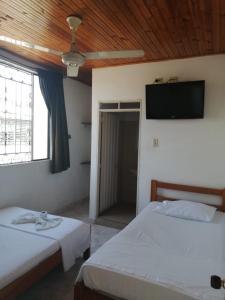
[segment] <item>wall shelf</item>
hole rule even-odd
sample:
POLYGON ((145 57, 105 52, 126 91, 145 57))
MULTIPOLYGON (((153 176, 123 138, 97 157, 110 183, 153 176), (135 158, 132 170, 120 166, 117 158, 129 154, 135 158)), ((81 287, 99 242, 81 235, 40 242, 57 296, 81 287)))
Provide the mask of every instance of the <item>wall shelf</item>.
POLYGON ((79 164, 84 165, 90 165, 91 162, 89 161, 83 161, 79 164))
POLYGON ((89 126, 91 126, 91 122, 84 122, 86 121, 80 123, 86 127, 89 126))

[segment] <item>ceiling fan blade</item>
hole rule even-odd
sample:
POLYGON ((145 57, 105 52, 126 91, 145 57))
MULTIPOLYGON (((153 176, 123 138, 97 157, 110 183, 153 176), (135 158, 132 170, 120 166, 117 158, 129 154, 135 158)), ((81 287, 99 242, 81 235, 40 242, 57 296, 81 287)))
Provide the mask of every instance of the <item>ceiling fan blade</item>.
POLYGON ((142 50, 126 50, 122 51, 109 51, 95 52, 91 52, 83 53, 87 59, 94 59, 92 60, 99 59, 110 59, 129 58, 134 58, 143 57, 144 55, 144 51, 142 50))
POLYGON ((79 66, 72 65, 68 65, 67 68, 67 76, 70 77, 77 77, 78 75, 79 70, 79 66))
POLYGON ((18 40, 2 35, 0 35, 0 41, 1 41, 18 46, 23 47, 40 51, 55 55, 61 56, 63 53, 63 52, 51 49, 41 46, 30 43, 23 41, 18 40))

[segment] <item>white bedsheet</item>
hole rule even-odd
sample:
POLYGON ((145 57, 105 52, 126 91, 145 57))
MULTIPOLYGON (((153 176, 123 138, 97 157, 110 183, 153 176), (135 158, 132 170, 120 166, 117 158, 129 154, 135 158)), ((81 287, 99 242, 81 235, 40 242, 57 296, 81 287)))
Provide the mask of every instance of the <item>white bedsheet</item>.
POLYGON ((217 212, 214 222, 208 223, 180 219, 162 215, 152 212, 152 209, 157 203, 151 203, 122 231, 106 243, 87 261, 83 265, 77 279, 78 281, 83 279, 86 286, 118 298, 130 300, 159 300, 163 299, 172 300, 196 299, 207 300, 224 300, 224 290, 215 290, 210 287, 210 276, 214 274, 225 277, 225 215, 221 213, 217 212))
MULTIPOLYGON (((21 231, 32 233, 34 235, 56 240, 59 242, 62 252, 63 266, 65 271, 69 270, 74 264, 77 257, 81 256, 86 249, 90 247, 90 225, 74 219, 68 218, 63 217, 62 223, 57 227, 47 230, 41 232, 35 230, 34 224, 24 224, 16 225, 12 224, 12 220, 27 212, 31 212, 39 215, 39 213, 34 211, 29 210, 17 207, 8 207, 0 210, 0 225, 3 226, 21 231)), ((53 215, 49 215, 49 217, 57 217, 53 215)))
POLYGON ((42 261, 46 259, 53 254, 59 250, 60 246, 58 242, 54 240, 42 237, 37 236, 12 229, 3 227, 0 226, 0 289, 6 286, 16 279, 24 274, 36 266, 42 261))

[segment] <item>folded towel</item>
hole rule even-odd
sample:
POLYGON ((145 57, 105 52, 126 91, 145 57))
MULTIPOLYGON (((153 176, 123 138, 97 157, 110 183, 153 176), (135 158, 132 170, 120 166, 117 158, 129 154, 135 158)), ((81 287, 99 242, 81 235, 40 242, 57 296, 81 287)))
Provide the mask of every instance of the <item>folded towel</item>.
POLYGON ((63 218, 48 218, 47 216, 47 212, 41 212, 39 215, 39 216, 32 213, 27 213, 20 216, 12 221, 12 224, 16 225, 30 223, 34 223, 35 225, 35 229, 38 231, 45 230, 59 226, 63 220, 63 218))
POLYGON ((62 218, 46 218, 44 219, 40 217, 36 222, 35 225, 35 229, 38 231, 45 230, 59 226, 63 220, 62 218))

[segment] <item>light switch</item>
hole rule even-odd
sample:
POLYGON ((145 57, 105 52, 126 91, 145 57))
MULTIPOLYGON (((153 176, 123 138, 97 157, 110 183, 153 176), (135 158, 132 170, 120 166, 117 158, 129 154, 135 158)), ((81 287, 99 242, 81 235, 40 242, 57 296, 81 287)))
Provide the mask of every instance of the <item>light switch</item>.
POLYGON ((153 137, 153 147, 159 147, 159 139, 155 137, 154 139, 153 137))

